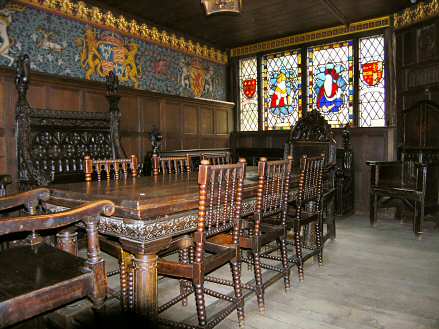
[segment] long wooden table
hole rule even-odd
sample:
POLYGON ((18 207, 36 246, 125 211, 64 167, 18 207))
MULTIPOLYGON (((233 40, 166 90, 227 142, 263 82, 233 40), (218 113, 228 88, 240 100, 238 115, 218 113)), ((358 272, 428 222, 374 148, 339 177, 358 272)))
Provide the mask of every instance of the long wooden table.
MULTIPOLYGON (((123 179, 119 181, 83 182, 64 184, 55 184, 50 186, 51 198, 48 203, 55 211, 74 207, 85 202, 102 199, 112 200, 116 206, 115 214, 111 217, 101 217, 99 222, 98 229, 101 234, 111 236, 118 239, 124 251, 133 255, 134 279, 134 309, 139 314, 155 317, 157 310, 157 254, 169 245, 172 238, 195 230, 197 222, 198 192, 197 172, 180 176, 139 177, 123 179)), ((256 172, 255 168, 249 168, 243 188, 243 204, 242 211, 243 215, 253 213, 255 206, 255 201, 254 197, 257 185, 256 172)))

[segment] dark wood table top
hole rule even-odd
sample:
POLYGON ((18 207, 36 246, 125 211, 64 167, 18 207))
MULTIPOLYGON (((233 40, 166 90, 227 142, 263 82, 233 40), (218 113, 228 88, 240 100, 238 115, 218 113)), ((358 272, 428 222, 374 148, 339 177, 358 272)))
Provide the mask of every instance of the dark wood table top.
MULTIPOLYGON (((84 202, 102 199, 107 199, 113 201, 116 206, 115 216, 140 220, 145 220, 154 219, 157 217, 186 211, 196 209, 198 205, 198 195, 199 189, 197 179, 199 174, 197 172, 180 176, 174 175, 165 175, 156 177, 146 176, 133 178, 122 179, 118 181, 105 181, 82 182, 62 184, 53 184, 49 187, 51 191, 51 199, 50 203, 70 208, 78 205, 84 202)), ((247 171, 246 179, 244 183, 244 198, 249 197, 255 194, 257 183, 257 167, 249 167, 247 171)))

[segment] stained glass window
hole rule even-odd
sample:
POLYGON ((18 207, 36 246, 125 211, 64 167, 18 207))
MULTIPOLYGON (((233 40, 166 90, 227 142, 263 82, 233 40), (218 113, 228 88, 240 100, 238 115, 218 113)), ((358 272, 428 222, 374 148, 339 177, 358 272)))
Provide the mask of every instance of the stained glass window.
POLYGON ((309 110, 317 110, 321 112, 329 123, 334 127, 341 127, 351 122, 353 118, 353 96, 354 92, 353 81, 353 43, 351 40, 343 42, 324 45, 308 48, 308 102, 309 110))
POLYGON ((296 51, 287 51, 279 53, 270 54, 263 57, 262 69, 264 108, 264 130, 275 130, 290 129, 291 125, 294 125, 301 115, 302 106, 301 91, 301 69, 300 71, 301 58, 300 53, 296 51))
POLYGON ((360 127, 364 127, 385 126, 385 90, 384 37, 382 34, 370 37, 359 39, 359 63, 360 67, 359 94, 359 123, 360 127))
POLYGON ((239 65, 240 100, 240 131, 258 131, 258 109, 257 64, 256 57, 253 57, 240 60, 239 65))

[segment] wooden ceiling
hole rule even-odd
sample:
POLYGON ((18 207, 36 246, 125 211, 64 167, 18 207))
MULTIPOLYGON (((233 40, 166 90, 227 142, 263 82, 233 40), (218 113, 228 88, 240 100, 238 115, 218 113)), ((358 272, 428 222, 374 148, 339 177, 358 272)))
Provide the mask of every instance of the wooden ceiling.
POLYGON ((115 9, 120 12, 131 15, 149 22, 224 49, 298 33, 306 32, 318 29, 366 19, 391 14, 411 5, 409 0, 243 0, 243 9, 241 15, 229 15, 225 14, 206 17, 199 0, 102 0, 93 0, 91 2, 115 9))

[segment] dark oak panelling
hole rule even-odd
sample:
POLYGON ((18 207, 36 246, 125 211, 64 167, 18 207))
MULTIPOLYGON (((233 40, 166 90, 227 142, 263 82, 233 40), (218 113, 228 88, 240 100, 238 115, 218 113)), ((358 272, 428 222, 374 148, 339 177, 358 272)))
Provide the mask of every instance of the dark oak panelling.
POLYGON ((432 101, 439 103, 439 17, 398 31, 396 31, 396 75, 398 100, 397 103, 397 115, 399 138, 400 139, 402 126, 400 123, 402 118, 401 114, 403 110, 413 105, 417 102, 427 98, 426 89, 428 89, 432 101))
MULTIPOLYGON (((141 160, 151 149, 148 134, 154 125, 159 128, 164 138, 161 150, 165 151, 195 148, 229 147, 229 134, 233 126, 228 120, 233 116, 234 103, 211 101, 164 95, 144 91, 125 88, 121 88, 120 92, 121 128, 121 143, 127 154, 136 154, 141 160), (214 117, 226 119, 225 125, 218 125, 215 129, 221 133, 214 133, 214 117), (216 112, 221 112, 217 117, 216 112)), ((72 79, 64 79, 42 74, 32 74, 29 95, 29 100, 32 107, 76 111, 108 111, 108 103, 105 97, 105 87, 103 83, 72 79)), ((14 80, 15 76, 12 70, 0 69, 0 173, 11 173, 15 178, 17 169, 16 158, 15 129, 15 109, 17 93, 15 89, 14 80)))

